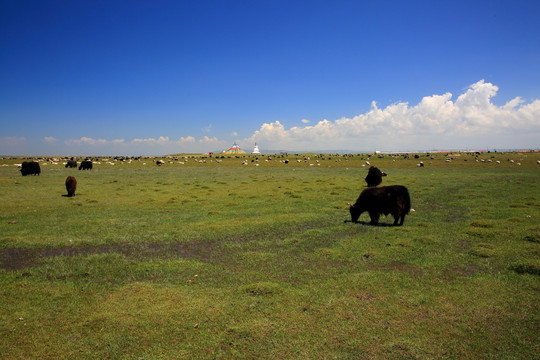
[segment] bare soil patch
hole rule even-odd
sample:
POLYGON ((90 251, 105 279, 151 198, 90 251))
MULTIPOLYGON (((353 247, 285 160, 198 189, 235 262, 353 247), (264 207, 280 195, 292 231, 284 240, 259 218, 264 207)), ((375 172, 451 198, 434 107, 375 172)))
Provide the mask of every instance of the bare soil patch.
POLYGON ((169 258, 175 256, 186 258, 194 258, 206 261, 210 260, 217 252, 219 246, 214 242, 206 241, 190 241, 192 242, 164 243, 127 243, 96 246, 70 247, 35 249, 13 248, 6 248, 0 249, 0 268, 13 271, 26 269, 39 265, 44 259, 58 256, 71 257, 98 254, 118 253, 130 257, 140 257, 169 258))

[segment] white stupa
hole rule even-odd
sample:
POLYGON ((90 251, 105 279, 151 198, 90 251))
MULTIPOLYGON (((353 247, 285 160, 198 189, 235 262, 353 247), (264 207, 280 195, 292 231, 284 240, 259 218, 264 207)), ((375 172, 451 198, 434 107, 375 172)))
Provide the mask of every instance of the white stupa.
POLYGON ((255 142, 254 150, 253 148, 252 154, 260 154, 259 148, 258 147, 256 143, 255 142))

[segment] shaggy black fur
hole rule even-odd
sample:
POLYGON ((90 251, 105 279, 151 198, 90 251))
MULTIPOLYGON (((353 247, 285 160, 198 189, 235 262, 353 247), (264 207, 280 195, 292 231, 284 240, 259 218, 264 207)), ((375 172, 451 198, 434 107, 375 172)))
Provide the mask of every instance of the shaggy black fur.
POLYGON ((371 166, 368 171, 368 174, 365 179, 366 182, 368 187, 375 186, 381 184, 383 175, 384 176, 386 176, 387 175, 377 168, 373 166, 371 166))
POLYGON ((93 166, 92 162, 88 160, 84 160, 83 162, 82 160, 80 167, 79 165, 79 170, 91 170, 93 166))
POLYGON ((41 170, 40 167, 39 163, 34 161, 26 162, 26 161, 22 163, 20 171, 21 171, 22 176, 31 175, 40 175, 41 170))
POLYGON ((369 187, 362 192, 354 205, 350 205, 351 222, 357 222, 360 215, 364 212, 368 211, 372 225, 377 225, 381 214, 387 215, 392 214, 394 221, 393 225, 402 225, 404 221, 405 215, 409 213, 411 206, 409 193, 406 187, 399 185, 376 187, 369 187))

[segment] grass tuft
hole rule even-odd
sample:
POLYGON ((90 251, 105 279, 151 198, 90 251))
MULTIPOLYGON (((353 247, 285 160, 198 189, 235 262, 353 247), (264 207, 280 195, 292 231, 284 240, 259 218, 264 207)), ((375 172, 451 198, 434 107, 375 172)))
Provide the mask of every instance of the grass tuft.
POLYGON ((470 248, 470 253, 475 256, 479 257, 486 258, 492 257, 496 255, 496 253, 492 246, 488 244, 482 243, 481 243, 476 246, 471 249, 470 248))
POLYGON ((540 261, 532 261, 530 262, 513 264, 510 268, 514 271, 520 274, 525 274, 540 275, 540 261))
POLYGON ((265 297, 283 293, 283 288, 279 284, 271 282, 259 282, 243 286, 240 289, 242 292, 252 296, 260 296, 265 297))
POLYGON ((522 239, 525 241, 536 243, 540 243, 540 232, 536 232, 536 233, 528 235, 527 235, 522 239))
POLYGON ((492 228, 496 225, 495 221, 491 220, 488 220, 482 219, 480 220, 472 221, 470 224, 471 227, 480 228, 492 228))

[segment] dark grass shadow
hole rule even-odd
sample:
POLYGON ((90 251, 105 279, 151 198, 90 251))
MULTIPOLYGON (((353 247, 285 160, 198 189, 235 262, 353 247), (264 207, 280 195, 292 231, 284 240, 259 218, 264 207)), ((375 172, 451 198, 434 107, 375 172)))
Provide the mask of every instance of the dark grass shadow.
POLYGON ((364 226, 373 226, 386 227, 390 227, 399 226, 397 225, 393 225, 393 223, 383 223, 379 222, 377 225, 373 225, 369 222, 363 221, 358 221, 354 222, 350 220, 345 220, 344 223, 351 223, 358 224, 364 226))

